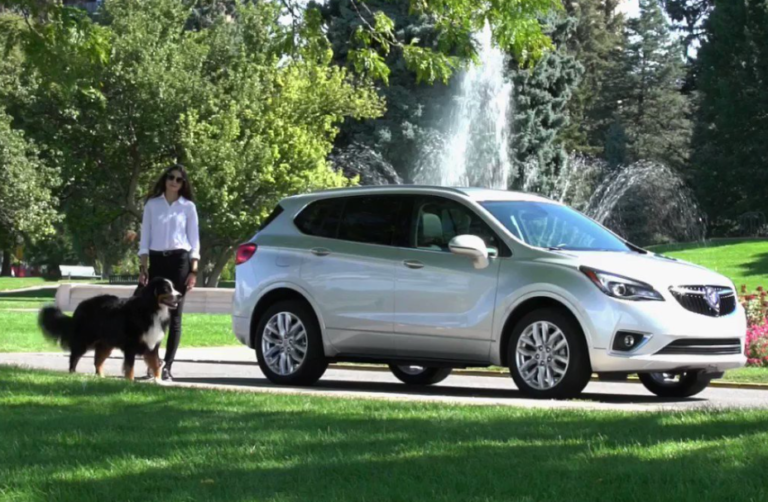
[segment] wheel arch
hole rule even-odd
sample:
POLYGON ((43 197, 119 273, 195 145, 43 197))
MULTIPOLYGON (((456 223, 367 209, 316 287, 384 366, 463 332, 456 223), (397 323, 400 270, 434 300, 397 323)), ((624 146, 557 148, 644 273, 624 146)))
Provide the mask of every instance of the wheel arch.
POLYGON ((308 306, 310 310, 314 315, 320 329, 321 337, 324 332, 324 325, 316 307, 313 304, 305 293, 296 288, 285 285, 279 285, 269 290, 263 294, 256 303, 251 315, 249 339, 251 346, 255 348, 256 341, 255 338, 258 325, 263 314, 273 305, 279 302, 284 301, 293 300, 301 302, 308 306))
POLYGON ((505 320, 501 333, 499 347, 499 360, 503 366, 508 366, 508 348, 511 336, 514 329, 518 322, 531 312, 541 309, 548 308, 556 309, 571 319, 579 330, 587 348, 586 353, 589 358, 590 348, 590 341, 588 333, 578 315, 568 303, 552 296, 542 296, 540 295, 527 298, 521 301, 511 309, 505 320))

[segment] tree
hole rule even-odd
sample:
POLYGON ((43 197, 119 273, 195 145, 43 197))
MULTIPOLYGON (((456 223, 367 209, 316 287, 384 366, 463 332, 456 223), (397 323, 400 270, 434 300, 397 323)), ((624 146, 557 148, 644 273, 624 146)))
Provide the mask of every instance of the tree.
POLYGON ((698 76, 697 83, 699 92, 696 127, 693 144, 693 160, 688 174, 705 209, 718 230, 722 232, 730 230, 738 216, 748 211, 759 211, 768 214, 768 203, 765 196, 768 183, 768 90, 768 7, 765 1, 755 0, 738 1, 716 1, 712 12, 705 24, 706 40, 701 47, 696 64, 698 76))
POLYGON ((246 5, 238 8, 234 22, 217 21, 204 36, 210 50, 204 62, 204 85, 197 89, 201 104, 183 116, 181 144, 196 184, 202 234, 203 256, 210 265, 205 284, 211 287, 215 284, 238 243, 251 236, 280 199, 288 195, 329 187, 345 186, 350 182, 342 174, 332 170, 326 159, 332 148, 338 125, 346 118, 359 119, 380 115, 384 106, 371 85, 356 81, 346 69, 332 64, 329 52, 307 47, 298 56, 278 58, 282 38, 268 35, 280 32, 279 11, 266 4, 258 7, 246 5))
POLYGON ((684 42, 685 53, 690 56, 689 49, 698 45, 702 42, 706 34, 703 24, 709 15, 715 3, 715 0, 661 0, 667 13, 674 23, 674 29, 684 34, 683 40, 684 42))
POLYGON ((10 259, 13 247, 25 236, 32 241, 53 233, 53 225, 57 220, 56 206, 57 201, 50 192, 58 182, 57 173, 39 160, 35 146, 26 139, 23 133, 11 127, 11 118, 0 107, 0 240, 4 257, 2 275, 10 275, 10 259))
POLYGON ((515 176, 510 177, 512 188, 548 194, 553 191, 561 169, 567 161, 567 155, 558 136, 569 123, 568 104, 579 81, 583 68, 566 49, 566 40, 572 35, 575 22, 573 18, 551 20, 548 31, 559 48, 547 54, 531 69, 520 68, 512 59, 510 73, 514 83, 513 132, 510 138, 510 148, 513 158, 513 171, 515 176))
MULTIPOLYGON (((680 91, 683 81, 683 56, 681 44, 673 39, 659 5, 653 0, 640 0, 640 17, 627 21, 622 51, 618 52, 606 78, 607 86, 605 102, 613 118, 607 123, 603 133, 608 134, 608 128, 613 128, 612 139, 626 135, 626 151, 630 161, 641 159, 660 161, 678 169, 686 164, 688 157, 691 129, 689 100, 680 91)), ((612 150, 622 150, 622 145, 611 145, 612 150)))
POLYGON ((78 216, 68 227, 80 247, 104 251, 101 239, 87 228, 109 225, 104 238, 113 242, 136 226, 141 213, 140 197, 159 169, 176 160, 190 165, 193 180, 219 198, 208 201, 201 195, 200 206, 215 215, 204 227, 214 250, 207 250, 207 257, 218 264, 232 249, 235 231, 252 230, 269 207, 282 195, 316 187, 345 183, 324 160, 340 121, 376 116, 382 107, 373 93, 370 78, 389 79, 389 68, 381 62, 393 51, 400 51, 404 63, 424 82, 448 79, 452 71, 474 55, 471 33, 489 22, 497 43, 509 49, 528 65, 551 47, 536 18, 558 5, 556 0, 520 0, 513 9, 500 8, 494 1, 468 3, 463 0, 407 3, 413 11, 431 17, 440 35, 434 44, 426 48, 414 37, 402 41, 395 37, 390 17, 359 2, 350 3, 361 25, 350 34, 347 64, 358 76, 331 65, 331 51, 319 10, 298 0, 238 6, 238 2, 203 0, 184 3, 173 0, 106 0, 93 17, 55 1, 5 0, 24 14, 25 28, 21 33, 29 69, 36 81, 34 97, 15 118, 43 149, 45 160, 60 166, 67 183, 61 192, 65 208, 78 216), (266 15, 271 22, 262 22, 255 31, 227 33, 226 25, 238 26, 250 7, 266 15), (242 195, 242 204, 231 202, 242 195), (244 221, 229 225, 236 217, 244 221))
MULTIPOLYGON (((409 69, 404 58, 402 51, 395 49, 388 54, 385 61, 389 69, 387 83, 379 82, 376 88, 377 92, 386 102, 387 108, 382 117, 360 121, 346 120, 336 140, 334 158, 346 159, 365 150, 373 154, 364 156, 368 162, 364 162, 363 179, 385 179, 380 177, 367 175, 367 171, 373 169, 373 165, 384 167, 385 172, 394 169, 400 177, 408 181, 413 180, 427 145, 436 143, 441 146, 441 123, 452 103, 453 89, 452 81, 447 85, 440 81, 431 84, 419 82, 417 74, 409 69)), ((365 3, 371 10, 384 13, 394 21, 393 34, 401 43, 410 43, 417 39, 418 46, 437 49, 439 37, 434 20, 427 15, 410 12, 408 1, 393 2, 373 0, 365 3)), ((350 42, 353 34, 362 24, 354 9, 353 0, 331 0, 320 7, 334 55, 334 62, 347 67, 350 52, 354 46, 350 42)), ((389 175, 388 179, 398 179, 389 175)))
POLYGON ((290 30, 279 23, 281 12, 275 5, 243 6, 232 15, 223 13, 198 30, 187 29, 192 10, 173 0, 110 0, 104 4, 95 22, 76 9, 50 10, 48 21, 31 26, 25 45, 40 84, 26 124, 56 154, 68 181, 63 196, 69 230, 82 253, 102 266, 105 275, 131 245, 123 240, 128 231, 137 229, 142 210, 141 199, 161 168, 176 160, 187 163, 199 191, 206 257, 223 266, 221 255, 212 252, 215 248, 228 257, 235 243, 252 234, 264 214, 281 196, 347 182, 331 170, 325 159, 338 123, 346 117, 365 117, 380 113, 381 105, 368 83, 356 81, 346 70, 331 64, 329 51, 319 40, 285 52, 290 30))
MULTIPOLYGON (((447 83, 454 71, 477 59, 477 48, 473 36, 487 25, 491 28, 495 44, 527 64, 532 64, 551 48, 551 42, 542 31, 538 20, 554 9, 560 8, 559 0, 516 0, 512 6, 493 0, 470 1, 464 0, 439 0, 427 2, 423 0, 404 0, 392 2, 408 7, 408 13, 427 16, 431 21, 438 37, 434 46, 420 44, 418 37, 403 40, 395 31, 396 24, 387 11, 381 7, 382 2, 375 2, 379 7, 369 5, 368 1, 352 0, 343 4, 344 10, 358 19, 356 26, 349 39, 348 64, 358 72, 386 82, 391 71, 385 60, 391 52, 396 51, 400 53, 407 68, 416 74, 417 82, 424 81, 430 83, 440 80, 447 83)), ((301 0, 284 0, 295 17, 300 10, 301 0)))
POLYGON ((610 65, 612 55, 621 47, 624 22, 623 15, 616 11, 620 0, 564 0, 566 13, 577 20, 575 32, 565 40, 569 54, 573 54, 583 69, 581 80, 568 103, 568 113, 571 119, 569 124, 562 135, 567 150, 593 156, 602 153, 605 129, 610 121, 610 113, 606 113, 605 102, 606 75, 610 65))

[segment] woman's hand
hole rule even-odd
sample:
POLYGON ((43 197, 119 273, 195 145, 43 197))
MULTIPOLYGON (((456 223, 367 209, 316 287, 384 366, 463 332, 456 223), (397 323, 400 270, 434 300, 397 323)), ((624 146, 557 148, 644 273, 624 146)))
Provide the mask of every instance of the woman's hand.
POLYGON ((196 273, 190 273, 187 278, 186 281, 186 291, 189 292, 193 290, 196 284, 196 280, 197 276, 196 273))
POLYGON ((139 285, 144 286, 148 283, 148 275, 146 271, 143 270, 139 272, 139 277, 138 281, 139 285))

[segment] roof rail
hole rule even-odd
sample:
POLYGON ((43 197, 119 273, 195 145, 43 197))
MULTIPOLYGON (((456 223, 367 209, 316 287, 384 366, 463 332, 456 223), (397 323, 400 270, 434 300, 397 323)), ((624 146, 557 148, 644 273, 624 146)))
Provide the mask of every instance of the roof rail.
POLYGON ((410 188, 419 189, 431 189, 441 191, 447 191, 461 195, 466 196, 466 193, 461 191, 458 187, 448 187, 436 185, 401 184, 391 184, 387 185, 365 185, 349 187, 326 189, 321 189, 305 193, 308 195, 333 192, 346 191, 366 190, 383 191, 397 189, 406 189, 410 188))

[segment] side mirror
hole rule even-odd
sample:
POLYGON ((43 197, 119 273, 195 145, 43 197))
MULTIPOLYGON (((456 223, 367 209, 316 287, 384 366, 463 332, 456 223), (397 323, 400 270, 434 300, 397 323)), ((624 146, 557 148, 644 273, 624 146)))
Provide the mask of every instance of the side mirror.
POLYGON ((488 267, 489 263, 489 256, 488 249, 484 241, 479 237, 472 235, 460 235, 453 238, 449 243, 449 248, 451 252, 455 254, 470 257, 473 261, 474 268, 481 269, 488 267))

